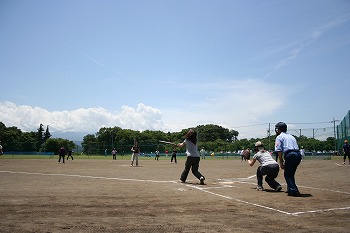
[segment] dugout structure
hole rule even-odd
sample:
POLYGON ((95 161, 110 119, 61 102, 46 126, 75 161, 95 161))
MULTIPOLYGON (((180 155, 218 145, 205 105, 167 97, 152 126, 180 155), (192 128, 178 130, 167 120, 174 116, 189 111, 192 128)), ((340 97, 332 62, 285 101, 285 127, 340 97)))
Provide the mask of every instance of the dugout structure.
POLYGON ((337 138, 337 148, 338 152, 342 152, 342 147, 344 143, 344 139, 345 141, 346 139, 350 141, 350 127, 349 129, 350 123, 350 109, 347 114, 336 128, 337 138))

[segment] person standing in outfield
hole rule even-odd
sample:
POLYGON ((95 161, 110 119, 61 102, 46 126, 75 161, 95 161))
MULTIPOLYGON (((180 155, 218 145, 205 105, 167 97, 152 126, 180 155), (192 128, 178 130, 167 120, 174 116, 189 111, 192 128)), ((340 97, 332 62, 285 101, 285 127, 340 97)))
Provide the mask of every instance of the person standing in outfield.
POLYGON ((200 184, 204 185, 204 183, 205 177, 199 172, 199 168, 200 156, 198 152, 197 145, 197 133, 194 129, 190 129, 185 136, 185 140, 181 143, 178 143, 177 146, 182 147, 186 146, 186 150, 187 158, 185 163, 185 167, 181 175, 180 180, 183 182, 185 182, 187 178, 189 172, 192 167, 192 172, 194 176, 195 176, 200 180, 200 184))
POLYGON ((305 156, 305 151, 303 147, 304 146, 301 146, 300 153, 302 157, 302 160, 304 160, 305 156))
POLYGON ((158 162, 160 155, 160 151, 159 153, 158 148, 155 152, 155 160, 157 160, 158 162))
POLYGON ((275 151, 278 153, 280 164, 281 169, 284 169, 284 175, 287 185, 287 190, 288 196, 301 196, 297 186, 295 182, 295 175, 297 168, 300 163, 302 158, 300 152, 296 139, 292 135, 287 133, 287 126, 284 122, 280 122, 275 125, 275 131, 277 136, 275 142, 275 151), (284 159, 283 161, 282 155, 284 155, 284 159))
POLYGON ((200 151, 201 158, 204 159, 205 159, 205 154, 206 152, 203 147, 200 151))
POLYGON ((111 151, 113 158, 113 160, 116 160, 116 154, 117 152, 115 148, 113 148, 112 153, 111 151))
POLYGON ((131 166, 133 166, 135 160, 136 163, 136 166, 138 166, 138 158, 140 151, 140 149, 138 145, 138 143, 135 139, 134 144, 135 145, 131 148, 132 154, 131 162, 131 166))
POLYGON ((59 158, 58 163, 60 163, 61 159, 61 157, 64 164, 65 162, 65 157, 66 151, 64 147, 62 146, 59 150, 59 158))
POLYGON ((254 153, 255 152, 254 156, 253 156, 252 160, 248 159, 247 160, 247 161, 250 166, 253 166, 257 160, 260 164, 260 165, 257 169, 257 181, 258 185, 256 189, 257 191, 263 190, 263 176, 266 175, 265 180, 271 188, 278 192, 282 190, 282 189, 281 185, 274 179, 278 176, 279 170, 279 166, 277 162, 273 159, 270 153, 271 152, 266 151, 262 142, 259 141, 255 143, 254 153))
POLYGON ((74 160, 73 155, 72 157, 73 151, 71 150, 69 150, 67 154, 67 162, 70 156, 72 159, 73 160, 74 160))
POLYGON ((243 160, 247 160, 246 159, 244 156, 244 150, 245 152, 244 148, 242 149, 240 155, 241 153, 241 163, 243 160))
POLYGON ((1 140, 0 142, 0 157, 3 153, 3 148, 1 144, 1 140))
POLYGON ((177 151, 175 146, 172 152, 171 162, 172 162, 174 158, 175 163, 177 163, 177 157, 176 159, 177 151))
POLYGON ((350 145, 348 144, 348 140, 344 140, 343 151, 344 156, 343 159, 343 163, 344 165, 346 161, 346 157, 348 157, 349 163, 350 165, 350 145))

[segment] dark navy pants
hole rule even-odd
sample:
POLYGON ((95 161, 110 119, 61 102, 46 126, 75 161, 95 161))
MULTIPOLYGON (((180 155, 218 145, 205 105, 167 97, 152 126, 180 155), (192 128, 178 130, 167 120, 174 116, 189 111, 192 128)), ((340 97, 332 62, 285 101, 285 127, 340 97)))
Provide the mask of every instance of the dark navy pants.
POLYGON ((293 151, 285 153, 284 158, 285 162, 284 169, 284 175, 287 185, 287 192, 291 194, 294 194, 299 192, 298 188, 295 182, 295 175, 297 168, 300 163, 302 159, 302 157, 299 151, 293 151))

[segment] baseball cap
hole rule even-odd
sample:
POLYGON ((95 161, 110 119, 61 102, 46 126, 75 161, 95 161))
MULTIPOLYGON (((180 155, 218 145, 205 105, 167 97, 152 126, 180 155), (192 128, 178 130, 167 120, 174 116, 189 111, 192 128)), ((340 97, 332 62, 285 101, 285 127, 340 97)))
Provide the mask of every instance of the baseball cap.
POLYGON ((255 144, 255 147, 264 147, 263 143, 261 141, 257 141, 255 144))
POLYGON ((282 132, 286 132, 287 130, 287 125, 283 122, 278 122, 275 126, 275 131, 277 132, 278 129, 282 131, 282 132))

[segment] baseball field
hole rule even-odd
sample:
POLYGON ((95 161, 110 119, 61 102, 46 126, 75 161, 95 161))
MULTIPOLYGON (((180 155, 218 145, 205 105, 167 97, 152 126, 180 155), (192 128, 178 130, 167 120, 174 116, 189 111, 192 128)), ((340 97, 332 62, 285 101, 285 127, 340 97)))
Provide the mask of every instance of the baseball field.
POLYGON ((184 166, 185 158, 178 158, 178 164, 170 163, 170 157, 156 161, 152 158, 140 158, 139 167, 131 167, 129 158, 113 160, 109 157, 102 159, 80 159, 70 160, 63 164, 57 162, 58 158, 55 156, 49 159, 24 159, 0 158, 0 232, 179 232, 323 232, 349 232, 350 226, 350 164, 343 165, 341 156, 326 160, 318 159, 305 159, 297 169, 296 182, 302 194, 302 197, 290 197, 285 193, 286 185, 281 170, 277 179, 283 186, 282 192, 273 192, 264 181, 264 191, 256 191, 256 165, 251 167, 239 158, 207 158, 200 161, 200 171, 206 177, 205 185, 200 185, 198 181, 190 172, 187 183, 180 183, 179 178, 184 166))

